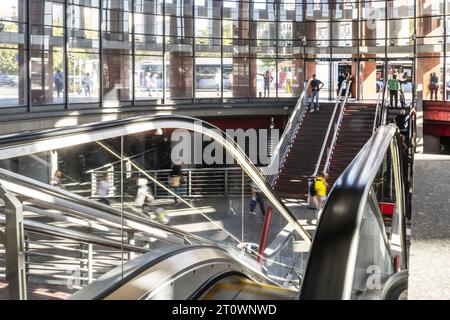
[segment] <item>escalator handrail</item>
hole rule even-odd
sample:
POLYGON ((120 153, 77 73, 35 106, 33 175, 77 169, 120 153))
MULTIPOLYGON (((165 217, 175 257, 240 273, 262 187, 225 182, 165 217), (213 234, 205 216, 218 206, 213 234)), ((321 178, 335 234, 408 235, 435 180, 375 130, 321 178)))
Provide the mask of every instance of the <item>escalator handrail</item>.
POLYGON ((380 87, 380 91, 378 92, 377 103, 375 111, 375 115, 374 119, 373 128, 372 132, 375 132, 379 125, 380 124, 378 118, 382 112, 382 106, 384 103, 384 89, 385 91, 384 83, 382 87, 380 87))
MULTIPOLYGON (((384 160, 386 154, 394 147, 398 152, 398 128, 394 125, 384 125, 379 128, 337 180, 330 193, 326 204, 321 213, 320 221, 311 248, 300 295, 301 299, 350 299, 353 276, 352 269, 355 265, 357 252, 357 243, 364 210, 371 188, 376 178, 378 171, 384 160)), ((404 197, 400 191, 397 197, 400 204, 399 209, 400 225, 404 225, 404 197)), ((406 262, 405 235, 401 232, 402 252, 402 258, 406 262)), ((397 158, 392 164, 401 170, 401 159, 397 158)), ((403 185, 402 177, 400 173, 397 183, 403 185)))
POLYGON ((217 127, 205 121, 188 116, 170 115, 161 115, 157 116, 144 116, 98 123, 39 131, 33 133, 27 132, 0 137, 0 160, 19 156, 20 153, 27 154, 57 149, 63 147, 71 146, 129 134, 165 128, 177 128, 196 131, 206 135, 214 139, 228 151, 241 166, 267 198, 288 222, 293 224, 294 228, 306 242, 311 242, 311 236, 297 220, 295 216, 283 202, 257 168, 249 161, 247 156, 232 138, 217 127), (85 135, 90 133, 96 134, 96 137, 85 135), (39 141, 39 146, 34 145, 39 141))
MULTIPOLYGON (((328 140, 335 118, 336 113, 339 105, 341 101, 341 97, 344 87, 342 84, 339 90, 333 110, 327 129, 322 145, 317 162, 316 161, 315 169, 312 175, 312 176, 316 176, 319 170, 328 140)), ((347 96, 348 88, 350 85, 351 81, 346 80, 345 82, 347 85, 346 94, 347 96)), ((341 108, 343 107, 341 103, 341 108)))
POLYGON ((331 159, 334 149, 335 145, 336 145, 339 132, 343 119, 344 115, 345 107, 350 93, 350 89, 352 81, 349 81, 345 95, 343 101, 342 100, 339 116, 335 124, 334 129, 332 140, 330 144, 326 159, 324 165, 323 172, 327 173, 331 163, 331 159))
POLYGON ((266 173, 270 180, 271 186, 275 182, 279 167, 288 153, 294 135, 297 130, 306 109, 307 101, 307 93, 309 89, 311 80, 308 80, 305 85, 303 90, 295 106, 279 140, 275 148, 272 153, 275 156, 272 156, 271 161, 267 167, 268 168, 266 173), (306 104, 303 103, 305 100, 306 104))

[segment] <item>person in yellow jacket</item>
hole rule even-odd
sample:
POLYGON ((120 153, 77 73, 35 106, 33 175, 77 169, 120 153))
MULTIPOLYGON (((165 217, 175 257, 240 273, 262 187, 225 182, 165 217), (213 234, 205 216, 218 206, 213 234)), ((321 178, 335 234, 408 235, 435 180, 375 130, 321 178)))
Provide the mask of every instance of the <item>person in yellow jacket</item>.
POLYGON ((318 202, 318 209, 322 209, 326 201, 327 197, 327 184, 326 182, 327 174, 325 173, 320 175, 315 179, 314 186, 315 192, 318 202))

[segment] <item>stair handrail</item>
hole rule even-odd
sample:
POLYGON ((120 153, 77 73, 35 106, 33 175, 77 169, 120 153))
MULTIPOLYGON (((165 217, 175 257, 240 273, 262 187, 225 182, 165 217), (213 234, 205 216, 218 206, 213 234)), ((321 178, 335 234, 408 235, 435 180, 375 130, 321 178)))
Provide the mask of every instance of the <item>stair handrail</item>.
POLYGON ((384 102, 384 89, 385 91, 384 84, 380 89, 377 96, 377 103, 376 107, 375 112, 373 127, 373 132, 375 132, 379 124, 378 117, 381 116, 383 110, 382 105, 384 102))
POLYGON ((293 136, 295 135, 300 124, 300 120, 303 116, 306 109, 307 103, 303 102, 308 102, 308 98, 307 94, 310 84, 311 80, 308 80, 305 85, 301 95, 297 101, 292 113, 276 146, 272 153, 272 157, 270 162, 265 171, 265 175, 267 176, 267 180, 272 187, 277 176, 280 165, 285 158, 292 143, 293 136))
POLYGON ((337 120, 334 124, 334 130, 332 140, 329 147, 326 160, 324 166, 323 172, 327 174, 330 165, 332 153, 337 140, 338 132, 342 122, 346 103, 348 99, 350 88, 352 81, 349 81, 344 98, 341 102, 340 108, 341 107, 338 119, 337 120))
MULTIPOLYGON (((315 169, 312 175, 312 176, 316 176, 319 170, 325 150, 329 137, 334 121, 337 110, 340 102, 342 103, 341 98, 342 92, 345 86, 341 85, 335 104, 333 108, 333 112, 329 122, 328 126, 322 145, 321 150, 319 154, 318 159, 316 163, 315 169)), ((351 81, 350 80, 345 80, 346 86, 346 95, 351 83, 351 81)))

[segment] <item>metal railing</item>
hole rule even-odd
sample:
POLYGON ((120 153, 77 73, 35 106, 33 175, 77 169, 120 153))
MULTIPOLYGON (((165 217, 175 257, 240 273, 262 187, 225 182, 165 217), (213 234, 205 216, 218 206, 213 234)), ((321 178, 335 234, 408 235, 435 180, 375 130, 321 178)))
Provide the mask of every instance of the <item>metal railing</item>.
POLYGON ((9 230, 17 230, 16 234, 9 231, 4 237, 0 227, 0 241, 4 244, 5 252, 0 252, 0 276, 6 276, 6 269, 3 275, 3 263, 9 264, 9 270, 18 270, 16 279, 7 279, 10 286, 10 299, 26 299, 26 280, 49 284, 66 285, 69 292, 74 288, 79 288, 90 283, 103 274, 120 264, 163 244, 214 244, 216 243, 172 227, 163 225, 138 216, 109 207, 97 202, 73 194, 64 190, 0 169, 0 198, 2 203, 0 207, 0 224, 9 230), (24 255, 24 265, 20 268, 20 255, 24 255))
POLYGON ((381 119, 384 108, 383 109, 384 101, 384 94, 385 88, 384 83, 383 85, 380 89, 377 96, 377 104, 376 106, 374 120, 372 133, 373 131, 374 133, 381 122, 381 119))
MULTIPOLYGON (((343 85, 341 85, 333 110, 324 139, 322 145, 316 164, 315 169, 312 175, 313 176, 317 175, 321 165, 324 153, 328 143, 329 136, 334 123, 335 126, 335 130, 334 134, 337 134, 336 127, 340 126, 340 118, 338 120, 338 122, 335 122, 336 113, 338 109, 338 106, 340 106, 340 110, 339 117, 340 117, 342 113, 348 98, 349 91, 352 81, 346 80, 343 84, 345 83, 345 88, 346 88, 345 94, 342 98, 342 94, 344 87, 343 85)), ((328 153, 333 146, 333 142, 329 147, 328 153)), ((333 138, 334 140, 334 135, 333 138)))
POLYGON ((266 179, 271 186, 275 185, 280 168, 284 162, 289 151, 302 120, 305 114, 307 108, 308 102, 308 97, 307 93, 309 89, 311 79, 306 84, 301 95, 298 100, 294 108, 287 124, 285 127, 283 132, 277 145, 272 153, 272 157, 270 163, 265 170, 266 179))
MULTIPOLYGON (((204 197, 233 196, 250 193, 250 179, 248 175, 245 175, 240 167, 221 167, 219 168, 185 168, 181 170, 183 176, 185 181, 181 185, 183 196, 188 197, 204 197), (241 189, 244 182, 245 190, 241 189)), ((89 170, 88 172, 91 176, 91 197, 97 197, 97 186, 100 179, 108 172, 109 178, 113 186, 108 196, 111 197, 117 197, 121 194, 116 194, 116 190, 120 190, 121 177, 121 172, 119 167, 111 166, 112 170, 107 171, 99 170, 89 170)), ((161 169, 159 170, 146 170, 145 173, 153 177, 153 178, 169 188, 169 177, 172 169, 161 169)), ((152 191, 153 195, 158 198, 168 197, 172 196, 168 192, 157 184, 152 184, 152 191)), ((137 171, 124 171, 125 176, 130 177, 141 172, 137 171)), ((134 194, 129 194, 125 197, 134 197, 134 194)))
MULTIPOLYGON (((334 123, 334 129, 332 137, 332 141, 328 147, 327 157, 324 164, 323 171, 324 173, 328 172, 333 152, 337 139, 340 127, 342 123, 344 113, 349 94, 349 90, 352 82, 350 81, 349 81, 344 98, 341 102, 339 114, 337 119, 334 123)), ((316 167, 316 170, 314 175, 317 175, 318 170, 320 166, 319 162, 319 166, 316 167)), ((328 136, 325 141, 325 144, 328 139, 328 136)), ((334 121, 334 117, 331 119, 334 121)))
POLYGON ((379 127, 373 135, 337 180, 332 189, 321 215, 308 261, 300 295, 300 299, 352 299, 360 293, 374 293, 372 299, 380 296, 383 283, 378 286, 370 286, 366 267, 375 265, 380 267, 377 271, 381 281, 385 281, 385 276, 390 276, 396 272, 393 241, 396 237, 388 238, 374 188, 378 174, 388 166, 392 168, 393 181, 392 185, 395 190, 395 215, 399 218, 397 232, 399 244, 398 254, 400 269, 407 269, 407 252, 404 228, 405 224, 404 185, 400 155, 400 147, 398 139, 398 129, 393 125, 379 127), (361 289, 360 284, 367 287, 361 289))

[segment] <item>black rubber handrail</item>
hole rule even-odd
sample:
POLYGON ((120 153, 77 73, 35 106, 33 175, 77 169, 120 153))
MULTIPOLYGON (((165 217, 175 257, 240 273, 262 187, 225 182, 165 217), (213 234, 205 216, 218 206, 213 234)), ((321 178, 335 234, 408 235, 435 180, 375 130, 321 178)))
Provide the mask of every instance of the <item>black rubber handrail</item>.
MULTIPOLYGON (((348 272, 356 261, 357 245, 359 228, 362 221, 365 205, 369 199, 370 191, 385 157, 388 152, 399 152, 398 135, 398 129, 393 125, 383 125, 379 128, 337 180, 329 195, 326 205, 323 209, 310 252, 309 258, 302 285, 300 299, 350 299, 348 287, 352 285, 353 275, 348 272)), ((405 217, 404 190, 400 189, 402 194, 397 194, 399 206, 399 217, 405 217)), ((404 232, 401 232, 403 263, 406 263, 406 249, 404 232)), ((392 165, 397 166, 401 173, 402 165, 400 157, 393 157, 392 165)), ((400 174, 398 184, 403 186, 403 175, 400 174)), ((382 231, 386 246, 387 237, 383 226, 382 231)), ((404 231, 404 218, 400 218, 400 224, 404 231)), ((382 221, 382 217, 376 217, 378 221, 382 221)))

